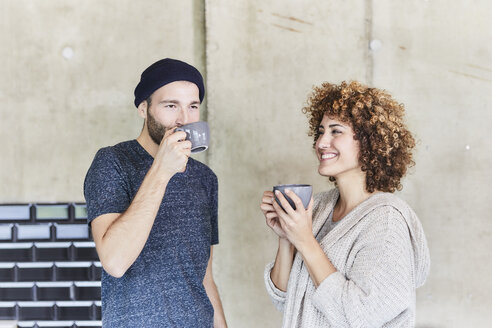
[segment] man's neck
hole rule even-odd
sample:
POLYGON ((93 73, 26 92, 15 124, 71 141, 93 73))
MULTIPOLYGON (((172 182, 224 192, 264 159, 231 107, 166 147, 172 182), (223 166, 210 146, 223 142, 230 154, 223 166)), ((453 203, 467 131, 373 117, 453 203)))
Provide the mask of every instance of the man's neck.
POLYGON ((154 158, 156 154, 159 146, 154 142, 148 133, 147 129, 144 128, 141 133, 136 139, 139 144, 154 158))

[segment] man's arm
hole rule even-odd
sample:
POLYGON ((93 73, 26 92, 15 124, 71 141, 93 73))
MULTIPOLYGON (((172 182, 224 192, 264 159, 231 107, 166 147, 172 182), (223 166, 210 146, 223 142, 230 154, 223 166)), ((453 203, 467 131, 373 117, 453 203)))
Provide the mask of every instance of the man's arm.
POLYGON ((165 191, 168 182, 170 178, 160 176, 153 167, 151 168, 144 179, 141 186, 134 199, 127 210, 123 213, 111 213, 102 215, 93 220, 91 224, 92 234, 96 245, 96 249, 102 265, 107 273, 119 279, 133 263, 141 252, 148 238, 165 191))
POLYGON ((161 203, 168 183, 174 174, 182 170, 186 165, 190 151, 191 145, 189 141, 178 141, 185 138, 185 132, 174 132, 170 129, 164 137, 151 167, 147 173, 139 189, 127 210, 123 213, 108 213, 95 218, 91 223, 93 237, 98 255, 104 270, 114 277, 121 277, 134 262, 142 250, 148 238, 161 203))
POLYGON ((203 282, 206 292, 211 302, 214 309, 214 328, 227 328, 227 325, 222 305, 215 281, 214 283, 212 268, 213 250, 213 246, 211 246, 210 251, 210 256, 205 276, 203 282))

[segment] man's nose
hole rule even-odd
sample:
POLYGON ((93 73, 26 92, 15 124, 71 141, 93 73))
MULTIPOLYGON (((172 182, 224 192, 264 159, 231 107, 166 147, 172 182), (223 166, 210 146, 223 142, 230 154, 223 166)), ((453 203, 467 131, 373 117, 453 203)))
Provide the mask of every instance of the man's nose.
POLYGON ((176 124, 177 123, 181 125, 184 125, 188 123, 189 117, 187 110, 182 108, 183 109, 180 109, 179 113, 176 124))

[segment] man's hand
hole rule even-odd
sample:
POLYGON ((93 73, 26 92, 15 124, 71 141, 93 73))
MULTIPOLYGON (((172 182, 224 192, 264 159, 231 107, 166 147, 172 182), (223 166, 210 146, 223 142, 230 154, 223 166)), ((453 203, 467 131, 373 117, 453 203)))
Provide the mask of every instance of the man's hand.
POLYGON ((166 132, 160 144, 153 163, 158 167, 160 171, 171 176, 179 172, 185 172, 187 162, 191 152, 191 142, 185 139, 187 134, 183 131, 177 131, 177 133, 174 128, 166 132))

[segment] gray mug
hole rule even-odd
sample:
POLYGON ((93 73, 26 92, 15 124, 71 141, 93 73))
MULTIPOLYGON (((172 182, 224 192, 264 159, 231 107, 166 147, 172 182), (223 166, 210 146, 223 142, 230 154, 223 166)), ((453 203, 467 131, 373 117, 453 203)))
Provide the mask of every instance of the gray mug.
MULTIPOLYGON (((297 195, 302 201, 304 208, 308 207, 312 194, 312 190, 313 190, 311 185, 303 184, 287 184, 283 185, 278 185, 273 187, 274 194, 276 190, 280 191, 295 211, 296 207, 292 199, 287 196, 284 189, 289 189, 297 195)), ((275 201, 285 210, 278 199, 275 194, 275 201)))
POLYGON ((192 145, 191 149, 191 153, 198 153, 207 150, 209 146, 209 135, 210 135, 208 123, 204 121, 197 121, 199 122, 190 123, 177 128, 175 131, 183 131, 187 134, 186 139, 187 140, 191 141, 192 145))

